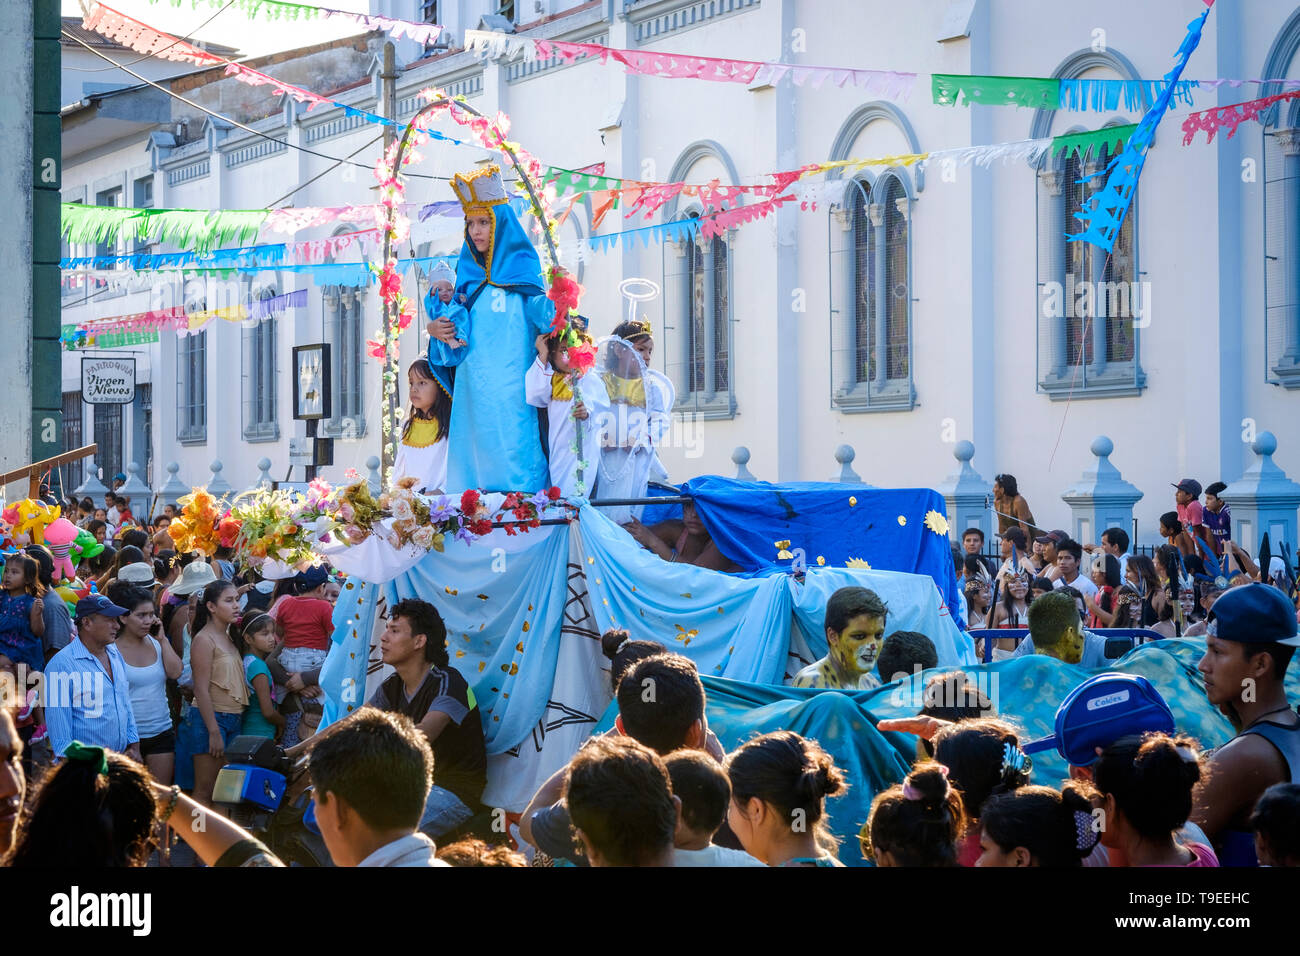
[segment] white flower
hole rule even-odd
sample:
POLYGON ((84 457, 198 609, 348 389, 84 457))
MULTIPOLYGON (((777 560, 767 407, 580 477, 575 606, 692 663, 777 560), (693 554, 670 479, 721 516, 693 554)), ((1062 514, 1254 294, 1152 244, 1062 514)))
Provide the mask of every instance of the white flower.
POLYGON ((414 515, 410 501, 404 497, 397 497, 392 504, 392 513, 394 518, 400 521, 409 521, 414 519, 414 515))

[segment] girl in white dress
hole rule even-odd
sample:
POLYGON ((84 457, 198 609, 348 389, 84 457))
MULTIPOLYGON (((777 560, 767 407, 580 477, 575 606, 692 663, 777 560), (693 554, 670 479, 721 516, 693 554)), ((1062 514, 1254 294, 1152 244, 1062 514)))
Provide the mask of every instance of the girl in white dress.
POLYGON ((415 489, 427 493, 444 491, 447 471, 448 425, 450 419, 452 378, 449 369, 432 367, 426 358, 420 358, 408 368, 408 385, 411 407, 406 419, 393 470, 394 479, 405 476, 418 478, 415 489))
POLYGON ((537 358, 526 373, 526 398, 530 405, 548 410, 549 477, 551 485, 559 487, 563 497, 570 498, 578 494, 578 467, 580 459, 584 463, 581 495, 591 498, 600 460, 600 436, 598 432, 609 406, 605 385, 598 373, 590 369, 577 380, 579 401, 575 406, 574 373, 568 362, 568 345, 590 344, 589 336, 566 329, 560 333, 539 335, 536 340, 537 358), (575 420, 583 422, 581 456, 578 452, 575 420))

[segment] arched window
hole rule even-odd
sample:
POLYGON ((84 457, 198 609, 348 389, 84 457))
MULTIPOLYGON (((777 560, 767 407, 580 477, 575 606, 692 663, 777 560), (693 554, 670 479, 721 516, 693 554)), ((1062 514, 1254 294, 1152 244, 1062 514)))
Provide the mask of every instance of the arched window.
MULTIPOLYGON (((279 439, 276 394, 276 327, 283 310, 273 310, 252 318, 241 331, 243 379, 243 437, 247 442, 272 441, 279 439)), ((264 312, 277 296, 277 287, 273 284, 260 286, 254 290, 253 300, 264 304, 261 308, 249 311, 264 312)))
MULTIPOLYGON (((1124 145, 1130 127, 1150 105, 1149 101, 1130 115, 1071 129, 1053 128, 1060 120, 1060 111, 1036 110, 1029 135, 1034 139, 1115 127, 1112 139, 1072 141, 1043 155, 1037 166, 1037 294, 1036 353, 1038 389, 1056 400, 1141 394, 1146 382, 1140 362, 1140 333, 1147 305, 1138 270, 1140 186, 1109 252, 1088 242, 1067 240, 1066 235, 1082 232, 1085 227, 1077 215, 1104 186, 1109 174, 1102 172, 1124 145)), ((1113 48, 1103 52, 1082 49, 1064 60, 1051 75, 1063 79, 1140 79, 1133 65, 1113 48)))
POLYGON ((912 407, 916 398, 912 381, 910 195, 901 173, 891 171, 872 182, 864 176, 846 182, 842 199, 831 206, 830 217, 832 352, 832 405, 844 411, 898 410, 912 407))
MULTIPOLYGON (((732 310, 733 230, 705 237, 702 226, 662 245, 662 329, 656 329, 656 350, 663 355, 663 368, 677 390, 675 410, 693 412, 703 419, 730 419, 736 415, 733 322, 732 310)), ((685 147, 673 165, 667 181, 697 183, 713 180, 730 183, 741 182, 733 162, 720 144, 703 139, 685 147)), ((707 209, 692 190, 664 205, 664 221, 682 221, 706 217, 717 209, 707 209)), ((727 206, 744 204, 743 196, 727 206)))
MULTIPOLYGON (((1300 389, 1300 110, 1294 101, 1284 101, 1261 113, 1263 147, 1261 167, 1256 177, 1265 185, 1261 191, 1263 204, 1265 283, 1265 381, 1289 389, 1300 389)), ((1272 42, 1261 77, 1294 78, 1299 67, 1296 62, 1300 46, 1300 10, 1293 12, 1272 42)), ((1261 85, 1258 96, 1283 93, 1282 83, 1261 85)), ((1241 147, 1243 159, 1253 155, 1241 147)))
POLYGON ((1076 215, 1106 183, 1104 169, 1118 150, 1113 143, 1085 148, 1066 148, 1039 173, 1039 280, 1038 364, 1040 388, 1050 393, 1069 394, 1071 390, 1109 394, 1136 392, 1144 386, 1144 377, 1137 362, 1137 337, 1144 304, 1137 278, 1136 245, 1139 196, 1135 196, 1110 252, 1088 242, 1067 240, 1066 235, 1084 228, 1076 215))
MULTIPOLYGON (((686 271, 685 280, 687 317, 686 330, 688 362, 686 367, 687 393, 698 401, 706 403, 714 401, 719 394, 730 392, 730 296, 727 241, 723 236, 716 236, 706 239, 698 234, 686 241, 686 271)), ((699 218, 699 210, 692 210, 686 218, 699 218)))

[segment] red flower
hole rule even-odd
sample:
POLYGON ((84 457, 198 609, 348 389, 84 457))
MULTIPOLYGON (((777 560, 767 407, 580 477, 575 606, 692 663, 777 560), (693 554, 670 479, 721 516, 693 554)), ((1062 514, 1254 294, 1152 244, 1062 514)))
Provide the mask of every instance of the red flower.
POLYGON ((469 524, 470 531, 478 536, 485 536, 491 533, 493 529, 493 521, 489 518, 484 518, 475 520, 469 524))
POLYGON ((557 486, 552 486, 546 490, 548 498, 553 501, 559 499, 561 496, 561 489, 557 486))
POLYGON ((394 298, 401 290, 402 278, 396 271, 396 259, 390 259, 380 277, 380 294, 382 299, 387 300, 394 298))
POLYGON ((553 270, 551 285, 546 295, 555 303, 556 313, 552 328, 557 332, 563 328, 572 309, 576 309, 584 288, 560 267, 553 270))
POLYGON ((580 376, 584 374, 593 367, 597 350, 592 342, 568 348, 568 362, 575 375, 580 376))
POLYGON ((366 344, 368 353, 371 357, 382 360, 386 360, 386 349, 383 343, 372 339, 368 339, 366 344))
POLYGON ((473 489, 468 489, 463 492, 460 504, 460 509, 463 514, 467 515, 472 515, 476 512, 479 502, 479 495, 477 491, 473 489))
POLYGON ((507 524, 503 526, 507 536, 515 536, 517 532, 514 525, 507 524))

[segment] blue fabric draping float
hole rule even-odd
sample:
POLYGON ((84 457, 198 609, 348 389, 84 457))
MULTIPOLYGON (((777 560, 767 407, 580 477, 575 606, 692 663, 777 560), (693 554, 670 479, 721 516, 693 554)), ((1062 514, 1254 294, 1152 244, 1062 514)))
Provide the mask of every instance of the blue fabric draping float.
POLYGON ((809 482, 778 484, 705 476, 691 479, 682 485, 682 493, 692 497, 702 520, 721 551, 747 571, 790 570, 791 559, 779 560, 775 540, 790 540, 790 550, 803 549, 805 562, 811 569, 821 555, 827 564, 842 567, 851 557, 866 560, 872 568, 928 575, 939 583, 946 607, 958 606, 958 592, 948 536, 930 531, 923 520, 931 510, 945 516, 947 506, 941 495, 930 489, 883 489, 834 483, 809 482))
MULTIPOLYGON (((747 578, 664 561, 644 550, 623 530, 585 502, 573 526, 544 527, 511 538, 500 532, 469 545, 449 539, 444 553, 395 552, 377 537, 356 548, 328 552, 329 560, 351 576, 336 606, 334 643, 320 679, 326 693, 325 724, 365 702, 380 597, 389 604, 409 596, 434 603, 447 624, 449 657, 474 688, 481 707, 489 755, 507 755, 520 747, 555 721, 594 724, 611 697, 595 638, 607 627, 626 626, 636 637, 656 640, 696 661, 701 673, 761 684, 781 684, 793 643, 819 657, 827 650, 821 616, 827 599, 836 588, 858 584, 877 590, 890 606, 888 629, 918 630, 932 637, 943 665, 974 663, 974 650, 953 622, 931 578, 920 575, 864 569, 811 567, 801 583, 786 573, 747 578), (578 674, 557 663, 566 636, 589 647, 578 674)), ((510 805, 493 785, 489 767, 489 798, 510 805)), ((569 759, 571 749, 551 769, 569 759)))

